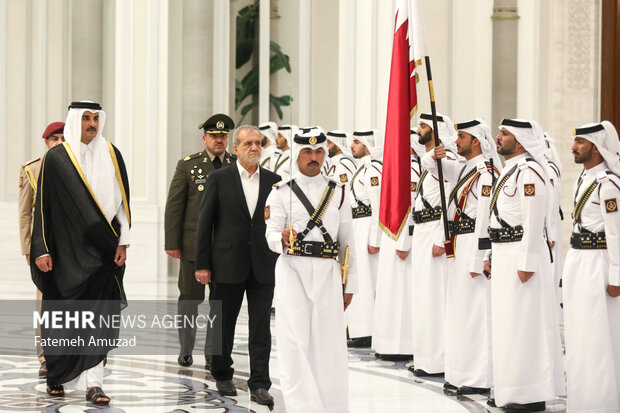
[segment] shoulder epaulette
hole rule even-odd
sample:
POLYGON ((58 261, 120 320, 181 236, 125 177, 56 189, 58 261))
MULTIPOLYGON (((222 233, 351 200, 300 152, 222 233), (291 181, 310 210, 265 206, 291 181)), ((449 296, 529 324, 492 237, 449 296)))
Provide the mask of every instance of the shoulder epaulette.
POLYGON ((293 179, 289 178, 285 180, 282 180, 272 185, 272 187, 276 189, 276 190, 285 185, 293 179))
POLYGON ((354 167, 355 165, 355 161, 348 157, 344 156, 342 158, 341 156, 340 163, 341 163, 345 160, 349 161, 354 167))
POLYGON ((36 158, 35 158, 23 164, 24 167, 32 164, 36 162, 42 160, 40 159, 42 158, 38 157, 36 158))
POLYGON ((378 164, 382 166, 384 164, 380 161, 375 159, 372 159, 371 161, 371 165, 373 162, 378 164))
POLYGON ((613 172, 609 171, 601 171, 597 173, 596 177, 598 182, 602 182, 612 178, 612 176, 616 176, 615 175, 613 172))
POLYGON ((340 182, 336 180, 332 177, 325 177, 328 181, 332 181, 339 187, 344 186, 344 183, 340 182))
POLYGON ((198 158, 198 157, 202 156, 202 152, 198 152, 200 153, 195 153, 187 156, 184 158, 183 159, 184 161, 188 161, 192 159, 198 158))

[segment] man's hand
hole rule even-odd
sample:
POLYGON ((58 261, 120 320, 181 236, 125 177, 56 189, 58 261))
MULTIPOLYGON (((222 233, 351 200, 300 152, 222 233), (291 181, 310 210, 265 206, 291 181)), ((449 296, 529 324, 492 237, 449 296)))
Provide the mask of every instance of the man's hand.
POLYGON ((470 272, 470 276, 473 278, 474 278, 481 275, 480 273, 472 272, 470 272))
POLYGON ((347 308, 350 304, 352 300, 353 296, 353 294, 349 293, 343 293, 344 310, 348 309, 347 308))
POLYGON ((200 283, 205 285, 211 282, 211 270, 202 269, 200 270, 196 270, 195 272, 196 280, 200 283))
POLYGON ((172 258, 180 259, 181 257, 181 253, 180 249, 168 249, 170 250, 165 250, 166 254, 172 258))
POLYGON ((524 283, 528 281, 534 274, 534 272, 531 272, 518 270, 518 275, 522 283, 524 283))
POLYGON ((47 255, 46 256, 40 257, 35 260, 35 263, 39 269, 43 272, 47 272, 51 271, 53 267, 52 264, 52 260, 51 256, 47 255))
POLYGON ((123 266, 126 260, 126 250, 127 246, 125 245, 119 245, 117 248, 114 261, 117 266, 123 266))
POLYGON ((608 295, 614 298, 620 296, 620 286, 616 286, 608 285, 607 290, 608 295))
POLYGON ((406 251, 396 250, 396 255, 402 260, 408 259, 407 258, 408 256, 410 251, 408 250, 406 251))
POLYGON ((432 157, 434 160, 446 158, 446 152, 445 148, 441 143, 440 145, 435 147, 434 150, 432 157))
MULTIPOLYGON (((287 248, 290 247, 290 234, 291 228, 285 228, 282 232, 282 240, 283 247, 287 248)), ((291 230, 293 231, 293 240, 296 240, 297 234, 295 230, 291 230)))
POLYGON ((432 252, 433 259, 439 257, 445 253, 445 249, 446 248, 435 245, 433 245, 432 252))
POLYGON ((28 266, 30 266, 30 255, 28 254, 25 255, 26 261, 28 266))
POLYGON ((368 253, 372 255, 379 253, 380 249, 379 247, 375 247, 368 245, 367 250, 368 248, 368 253))
POLYGON ((489 273, 490 274, 486 277, 490 278, 491 276, 491 266, 492 268, 491 261, 489 260, 485 260, 483 269, 489 273))

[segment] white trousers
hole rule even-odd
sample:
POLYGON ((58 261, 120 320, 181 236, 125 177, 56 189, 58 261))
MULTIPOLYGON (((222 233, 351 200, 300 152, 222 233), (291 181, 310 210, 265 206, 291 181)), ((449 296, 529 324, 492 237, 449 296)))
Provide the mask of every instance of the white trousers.
POLYGON ((64 383, 64 387, 72 390, 85 391, 91 387, 103 387, 104 369, 104 365, 103 361, 97 365, 87 370, 83 371, 80 375, 73 379, 68 382, 64 383))

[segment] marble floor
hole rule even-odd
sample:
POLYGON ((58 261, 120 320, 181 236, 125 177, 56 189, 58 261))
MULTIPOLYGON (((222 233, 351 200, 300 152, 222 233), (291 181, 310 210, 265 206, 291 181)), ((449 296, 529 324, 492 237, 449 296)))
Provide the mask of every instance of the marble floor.
MULTIPOLYGON (((267 408, 251 402, 246 383, 249 374, 247 317, 244 305, 238 324, 233 355, 236 370, 234 380, 240 394, 233 398, 220 396, 215 389, 215 381, 204 370, 204 358, 196 352, 194 365, 190 368, 179 368, 175 355, 161 356, 132 356, 110 353, 105 371, 105 392, 113 399, 109 407, 99 408, 86 402, 83 394, 69 393, 62 399, 51 398, 45 394, 45 381, 37 378, 38 362, 34 356, 7 356, 0 353, 0 412, 93 412, 97 410, 112 412, 167 412, 172 413, 205 411, 212 412, 269 412, 267 408)), ((369 348, 349 351, 350 413, 447 412, 500 412, 500 409, 488 407, 484 396, 459 396, 443 390, 443 379, 423 380, 415 377, 408 371, 404 362, 377 361, 369 348)), ((175 273, 174 263, 170 263, 163 252, 163 231, 159 222, 159 211, 134 207, 134 222, 125 278, 126 291, 129 300, 176 299, 178 293, 175 277, 169 277, 168 272, 175 273)), ((30 300, 34 294, 34 289, 25 260, 20 254, 17 221, 16 203, 0 203, 0 300, 30 300)), ((270 369, 273 383, 271 393, 275 399, 274 412, 285 412, 279 385, 277 343, 274 338, 270 369)), ((565 400, 557 400, 547 405, 548 412, 565 412, 565 400)))

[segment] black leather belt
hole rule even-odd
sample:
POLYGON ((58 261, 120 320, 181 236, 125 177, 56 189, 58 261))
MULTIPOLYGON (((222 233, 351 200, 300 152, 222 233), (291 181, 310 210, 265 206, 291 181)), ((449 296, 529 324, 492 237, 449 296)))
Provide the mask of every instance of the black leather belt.
POLYGON ((413 219, 416 224, 429 222, 434 221, 441 219, 442 213, 442 207, 438 206, 431 209, 428 208, 420 211, 414 211, 412 215, 413 219))
POLYGON ((352 210, 352 217, 353 219, 366 217, 370 217, 372 214, 372 210, 371 205, 364 205, 362 204, 357 207, 353 207, 352 210))
POLYGON ((292 248, 292 252, 288 251, 288 255, 301 256, 327 258, 337 258, 340 246, 339 242, 329 242, 307 241, 294 241, 292 248))
POLYGON ((573 249, 607 249, 605 232, 591 233, 592 232, 578 233, 571 233, 570 244, 573 249))
POLYGON ((458 221, 448 221, 448 226, 450 235, 455 235, 473 233, 475 230, 475 219, 462 219, 458 221))
POLYGON ((489 238, 491 242, 495 243, 499 243, 516 242, 521 241, 523 234, 523 227, 520 225, 513 227, 489 228, 489 238))

